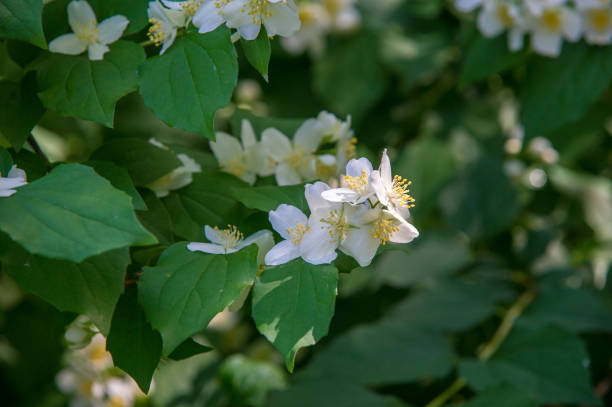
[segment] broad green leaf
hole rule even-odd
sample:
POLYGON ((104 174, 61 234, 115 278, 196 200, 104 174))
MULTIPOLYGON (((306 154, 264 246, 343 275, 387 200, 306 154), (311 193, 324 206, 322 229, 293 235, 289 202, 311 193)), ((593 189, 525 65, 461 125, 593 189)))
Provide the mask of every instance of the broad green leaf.
POLYGON ((476 397, 461 406, 465 407, 537 407, 538 405, 532 398, 521 389, 505 384, 486 391, 480 394, 476 397))
POLYGON ((61 164, 47 175, 18 189, 17 193, 10 197, 0 200, 0 228, 32 253, 54 258, 63 259, 79 262, 91 256, 110 250, 132 245, 147 245, 156 243, 156 239, 140 225, 135 216, 130 197, 123 192, 113 188, 109 182, 97 174, 92 168, 77 164, 61 164))
POLYGON ((247 185, 232 175, 220 172, 210 172, 206 173, 194 174, 192 183, 188 186, 179 190, 163 200, 171 217, 174 233, 182 238, 193 241, 201 241, 203 237, 203 228, 205 224, 215 226, 224 227, 228 224, 236 224, 236 219, 240 219, 241 208, 238 202, 231 198, 231 189, 247 185))
POLYGON ((562 403, 595 405, 599 404, 591 386, 588 365, 588 356, 585 346, 574 334, 553 325, 534 330, 514 329, 491 359, 485 362, 470 360, 463 361, 460 366, 461 375, 466 378, 470 386, 480 391, 505 383, 509 383, 534 397, 539 403, 548 404, 562 403))
POLYGON ((145 59, 145 54, 141 46, 135 43, 124 41, 119 41, 110 45, 110 52, 106 53, 102 61, 90 61, 86 55, 74 56, 59 54, 52 54, 43 64, 38 72, 39 96, 46 108, 52 109, 65 116, 75 116, 79 118, 95 121, 109 127, 113 126, 114 120, 115 106, 118 100, 125 95, 137 89, 138 67, 145 59))
POLYGON ((283 355, 288 371, 293 372, 295 356, 300 348, 314 344, 328 333, 329 325, 333 316, 337 291, 338 273, 335 267, 327 265, 314 266, 299 259, 280 266, 267 268, 260 278, 256 280, 253 290, 252 309, 252 316, 258 329, 283 355))
POLYGON ((186 339, 195 333, 206 328, 212 318, 235 300, 244 288, 252 284, 257 272, 257 247, 253 245, 233 254, 223 255, 206 254, 201 252, 191 252, 186 247, 186 242, 174 244, 163 253, 155 267, 145 267, 143 275, 139 281, 139 301, 144 308, 148 319, 154 328, 161 333, 163 340, 163 353, 168 356, 186 339))
POLYGON ((572 44, 568 43, 563 46, 563 53, 557 58, 538 57, 533 59, 528 67, 526 80, 521 91, 521 117, 527 139, 544 135, 549 131, 559 127, 565 123, 579 119, 602 94, 608 86, 612 77, 612 55, 606 47, 594 47, 583 44, 572 44))
POLYGON ((3 241, 2 245, 9 249, 0 254, 3 263, 3 267, 25 292, 35 294, 62 311, 67 311, 87 315, 98 327, 103 334, 108 334, 114 309, 124 286, 125 272, 130 261, 127 249, 117 249, 90 258, 80 263, 51 259, 29 254, 17 245, 8 241, 3 241))
POLYGON ((192 338, 188 338, 175 349, 168 357, 173 360, 177 361, 189 358, 196 355, 208 352, 214 349, 195 342, 192 338))
POLYGON ((230 39, 230 30, 224 26, 208 34, 190 33, 177 40, 165 54, 148 59, 140 70, 140 91, 146 104, 156 116, 171 126, 201 133, 211 140, 215 139, 213 123, 215 112, 228 104, 237 81, 238 68, 236 51, 230 39))
POLYGON ((48 164, 38 155, 32 152, 25 149, 21 149, 20 151, 13 154, 15 163, 18 167, 26 172, 28 182, 31 182, 40 178, 46 174, 49 169, 48 164))
POLYGON ((399 157, 393 168, 401 176, 412 181, 410 188, 410 194, 416 199, 416 206, 410 210, 411 216, 420 219, 434 207, 437 195, 455 173, 457 167, 453 154, 449 147, 433 138, 426 138, 409 143, 399 157))
POLYGON ((249 41, 242 38, 240 40, 242 48, 248 61, 262 76, 268 82, 268 66, 271 54, 270 40, 268 37, 265 27, 262 25, 258 36, 255 40, 249 41))
POLYGON ((46 42, 42 28, 42 14, 43 0, 3 0, 0 4, 0 38, 8 38, 17 39, 29 42, 39 47, 46 49, 46 42))
POLYGON ((520 51, 514 52, 508 49, 508 42, 507 33, 504 33, 494 38, 488 38, 481 35, 477 35, 470 45, 465 56, 461 72, 461 84, 467 84, 505 71, 516 65, 524 59, 526 55, 526 51, 520 51))
POLYGON ((130 22, 123 34, 124 36, 138 32, 147 25, 148 21, 147 10, 147 6, 148 0, 132 0, 128 1, 122 0, 88 0, 96 15, 98 22, 100 22, 107 18, 117 15, 124 15, 130 22))
POLYGON ((454 273, 467 265, 471 260, 471 255, 465 241, 459 237, 447 234, 429 233, 418 238, 403 250, 390 250, 383 253, 376 264, 376 279, 394 287, 406 287, 425 280, 438 278, 454 273), (439 253, 445 253, 441 257, 439 253))
POLYGON ((8 139, 14 149, 18 151, 27 139, 32 129, 42 117, 44 110, 42 105, 36 94, 35 75, 32 73, 25 76, 20 84, 17 84, 7 80, 0 81, 0 133, 8 139))
POLYGON ((320 407, 395 407, 408 406, 389 396, 383 396, 366 389, 360 386, 339 378, 335 380, 317 380, 299 381, 284 391, 271 393, 269 399, 268 407, 311 407, 315 406, 320 407))
POLYGON ((128 373, 138 384, 144 393, 148 392, 154 372, 161 358, 162 346, 162 341, 159 333, 151 328, 145 317, 144 312, 138 304, 136 287, 129 287, 119 301, 114 313, 110 332, 108 336, 106 346, 112 356, 114 365, 128 373))
POLYGON ((337 337, 313 357, 312 361, 300 372, 300 377, 311 378, 316 377, 335 381, 339 378, 360 384, 376 386, 398 384, 446 376, 453 366, 454 358, 449 342, 439 333, 422 328, 386 321, 358 326, 337 337))
POLYGON ((0 172, 1 176, 6 176, 11 169, 13 165, 13 160, 9 152, 5 149, 1 147, 0 148, 0 172))
POLYGON ((248 208, 261 210, 267 212, 275 209, 281 204, 285 204, 292 205, 307 213, 308 209, 308 205, 305 198, 304 191, 304 185, 279 186, 241 187, 232 188, 231 193, 234 198, 248 208))
POLYGON ((314 89, 333 111, 342 115, 350 114, 359 117, 375 104, 383 94, 385 87, 385 77, 383 68, 379 61, 379 42, 377 37, 372 33, 366 31, 352 38, 329 47, 325 55, 315 61, 314 72, 314 89))
POLYGON ((456 180, 448 185, 440 196, 439 202, 447 222, 464 232, 473 239, 481 239, 492 236, 504 230, 514 219, 519 209, 518 199, 516 190, 502 170, 501 165, 497 160, 490 158, 481 158, 461 172, 456 180))
POLYGON ((136 138, 117 138, 105 142, 92 156, 92 160, 100 160, 111 161, 120 166, 126 169, 133 180, 136 186, 145 186, 151 183, 157 179, 169 173, 182 164, 175 154, 168 150, 157 147, 145 140, 136 138))
POLYGON ((113 186, 129 195, 132 199, 133 207, 137 210, 146 210, 147 206, 136 189, 127 171, 123 168, 118 166, 111 162, 105 161, 94 161, 96 160, 85 163, 90 166, 100 175, 107 179, 113 186))
POLYGON ((542 287, 542 291, 518 321, 517 325, 534 328, 548 324, 556 324, 577 333, 590 332, 612 332, 612 308, 603 301, 601 293, 585 288, 571 288, 559 286, 553 287, 542 287))
POLYGON ((174 241, 170 216, 163 202, 151 191, 143 189, 142 193, 147 209, 138 211, 136 212, 138 218, 145 228, 155 235, 159 242, 164 245, 169 245, 175 242, 174 241))

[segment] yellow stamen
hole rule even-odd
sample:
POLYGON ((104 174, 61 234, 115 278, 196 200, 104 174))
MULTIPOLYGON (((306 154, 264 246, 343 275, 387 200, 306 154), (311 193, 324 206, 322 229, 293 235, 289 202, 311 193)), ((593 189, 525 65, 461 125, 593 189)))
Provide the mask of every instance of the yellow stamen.
POLYGON ((371 238, 379 240, 381 245, 385 245, 389 241, 391 236, 395 233, 399 231, 400 227, 395 222, 393 219, 385 219, 381 217, 375 221, 373 226, 370 232, 371 238))
POLYGON ((506 27, 508 27, 514 25, 515 21, 515 17, 511 14, 510 10, 510 6, 507 4, 500 4, 496 9, 496 13, 498 18, 502 24, 506 27))
POLYGON ((244 4, 241 10, 242 13, 246 13, 252 17, 252 23, 255 25, 261 24, 265 19, 270 17, 275 14, 275 10, 272 9, 268 0, 249 0, 249 2, 244 4))
POLYGON ((338 212, 338 210, 330 210, 328 217, 320 219, 325 225, 320 228, 328 231, 331 241, 335 242, 344 238, 348 232, 349 227, 343 214, 338 212))
POLYGON ((181 5, 181 7, 186 15, 189 17, 193 17, 199 8, 201 4, 201 0, 191 0, 187 2, 186 2, 181 5))
POLYGON ((220 162, 220 167, 222 171, 229 173, 238 177, 240 177, 244 175, 246 171, 246 165, 244 161, 244 158, 242 154, 238 154, 234 156, 228 161, 224 161, 220 162))
POLYGON ((159 20, 153 17, 148 20, 153 25, 149 29, 147 35, 150 40, 153 41, 156 46, 160 46, 166 37, 163 31, 162 26, 163 28, 163 23, 159 20))
POLYGON ((301 146, 296 146, 292 151, 287 158, 288 163, 295 169, 299 169, 308 162, 311 157, 311 154, 309 154, 307 149, 301 146))
POLYGON ((366 170, 362 170, 362 175, 353 177, 351 176, 345 176, 345 182, 349 189, 361 193, 365 193, 368 183, 368 178, 366 170))
POLYGON ((356 150, 357 138, 354 137, 347 141, 346 141, 342 147, 346 157, 347 157, 348 161, 356 156, 356 150))
POLYGON ((301 242, 302 238, 303 238, 304 234, 310 230, 310 226, 305 225, 298 221, 296 221, 296 227, 294 228, 288 228, 287 231, 291 239, 292 244, 296 245, 301 242))
POLYGON ((611 13, 609 9, 597 9, 588 11, 588 21, 595 31, 601 32, 605 32, 609 30, 612 22, 612 18, 611 13))
POLYGON ((235 247, 244 239, 244 235, 238 229, 235 225, 228 224, 226 229, 221 230, 215 226, 214 229, 217 239, 222 241, 223 245, 226 249, 235 247))
POLYGON ((557 33, 561 31, 563 21, 561 11, 560 9, 548 9, 543 11, 540 20, 541 23, 544 28, 551 32, 557 33))
POLYGON ((408 186, 411 186, 411 181, 404 179, 399 175, 395 175, 393 179, 392 188, 390 195, 394 201, 399 201, 399 205, 402 207, 411 208, 415 206, 414 204, 415 200, 410 196, 408 186))
POLYGON ((76 26, 75 32, 78 38, 83 41, 87 42, 88 44, 92 44, 98 42, 100 32, 95 21, 91 21, 87 24, 77 23, 77 28, 76 26))
POLYGON ((328 165, 324 164, 321 160, 316 160, 315 166, 316 174, 317 178, 321 179, 325 179, 331 177, 335 174, 336 169, 336 165, 328 165))

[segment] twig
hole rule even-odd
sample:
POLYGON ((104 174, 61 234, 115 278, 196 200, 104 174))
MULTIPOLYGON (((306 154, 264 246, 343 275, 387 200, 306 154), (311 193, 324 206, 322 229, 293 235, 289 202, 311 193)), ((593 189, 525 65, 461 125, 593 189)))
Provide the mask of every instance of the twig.
POLYGON ((30 134, 27 140, 29 144, 37 155, 39 155, 48 166, 50 163, 44 152, 43 152, 35 139, 32 134, 30 134))

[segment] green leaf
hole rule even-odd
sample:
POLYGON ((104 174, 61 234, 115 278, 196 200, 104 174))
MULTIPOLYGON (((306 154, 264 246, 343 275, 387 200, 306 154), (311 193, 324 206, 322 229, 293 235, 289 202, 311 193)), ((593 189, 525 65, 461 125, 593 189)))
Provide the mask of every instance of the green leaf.
POLYGON ((283 355, 288 371, 293 372, 295 356, 300 348, 314 344, 327 334, 334 311, 337 292, 338 273, 334 266, 326 265, 315 266, 298 259, 280 266, 267 268, 260 278, 256 280, 253 290, 252 309, 252 316, 258 329, 283 355))
POLYGON ((163 253, 155 267, 145 267, 143 275, 139 281, 139 302, 143 305, 149 321, 163 336, 163 355, 169 355, 187 338, 206 327, 212 318, 235 300, 244 288, 252 284, 257 272, 257 248, 254 244, 238 252, 227 255, 216 255, 189 251, 186 247, 186 242, 174 244, 163 253))
POLYGON ((406 405, 389 396, 382 396, 366 389, 360 386, 339 378, 333 381, 327 380, 318 380, 300 381, 290 387, 286 390, 281 392, 272 392, 267 406, 272 407, 310 407, 314 406, 321 407, 401 407, 406 405))
POLYGON ((4 253, 0 253, 3 263, 3 267, 25 292, 35 294, 62 311, 67 311, 87 315, 96 325, 104 335, 108 334, 114 309, 124 287, 125 272, 130 261, 128 249, 117 249, 90 258, 80 263, 74 263, 67 261, 50 259, 39 256, 31 255, 17 245, 4 238, 1 244, 8 249, 4 253))
POLYGON ((121 0, 88 0, 95 12, 98 22, 100 22, 105 19, 117 15, 124 15, 130 22, 123 34, 124 36, 136 33, 146 26, 148 22, 147 9, 147 4, 148 0, 133 0, 129 1, 121 0))
POLYGON ((136 186, 145 186, 151 183, 157 179, 169 173, 182 164, 175 154, 168 150, 157 147, 145 140, 136 138, 117 138, 105 142, 99 149, 95 151, 91 158, 94 160, 100 160, 111 161, 120 166, 126 169, 133 180, 136 186))
POLYGON ((583 44, 569 44, 564 44, 562 54, 556 58, 537 57, 529 64, 526 78, 521 93, 522 121, 527 139, 543 135, 567 122, 579 119, 602 94, 608 86, 612 77, 612 54, 604 47, 594 47, 583 44))
POLYGON ((11 169, 13 165, 13 160, 9 152, 5 149, 1 147, 0 148, 0 172, 1 176, 6 176, 11 169))
POLYGON ((141 46, 135 43, 124 41, 119 41, 110 45, 110 52, 106 53, 102 61, 90 61, 86 55, 76 56, 57 54, 51 54, 38 71, 38 80, 40 91, 39 96, 46 108, 52 109, 65 116, 75 116, 79 118, 95 121, 109 127, 113 126, 116 102, 123 96, 137 89, 137 68, 145 59, 145 53, 141 46))
POLYGON ((265 27, 262 24, 258 37, 254 40, 249 41, 242 38, 240 40, 241 45, 246 57, 249 62, 262 76, 268 82, 268 66, 271 54, 270 40, 267 34, 265 27))
POLYGON ((8 38, 17 39, 29 42, 39 47, 46 49, 47 47, 42 28, 42 14, 43 0, 3 0, 0 4, 0 38, 8 38))
POLYGON ((231 193, 234 198, 248 208, 261 210, 267 212, 275 209, 282 203, 295 206, 304 212, 308 212, 308 205, 306 201, 304 193, 305 189, 303 184, 298 185, 282 186, 238 187, 232 188, 231 193))
POLYGON ((44 109, 36 94, 36 86, 34 73, 27 74, 19 85, 7 80, 0 81, 0 134, 7 138, 14 149, 18 151, 27 139, 32 129, 38 122, 44 113, 44 109))
POLYGON ((93 168, 100 175, 107 179, 113 186, 129 195, 132 199, 132 205, 137 210, 146 210, 147 206, 136 189, 127 171, 123 168, 118 166, 111 162, 105 161, 94 161, 96 160, 85 163, 93 168))
POLYGON ((54 258, 71 260, 79 262, 86 258, 106 251, 131 245, 146 245, 156 243, 156 239, 139 224, 134 213, 130 196, 113 188, 109 182, 95 173, 92 168, 77 164, 61 164, 46 176, 19 188, 18 192, 11 197, 0 200, 0 228, 32 253, 54 258))
POLYGON ((420 237, 404 250, 390 250, 383 253, 377 263, 377 272, 375 278, 393 287, 406 287, 425 280, 437 278, 449 275, 466 266, 471 260, 471 255, 466 243, 461 237, 448 234, 430 233, 420 237), (439 253, 445 253, 441 257, 439 253))
POLYGON ((213 121, 216 110, 228 104, 237 81, 238 69, 236 51, 230 39, 230 30, 224 26, 208 34, 190 33, 177 40, 165 54, 148 59, 141 69, 140 84, 140 91, 146 104, 156 116, 171 126, 201 133, 211 140, 215 139, 213 121))
POLYGON ((416 206, 410 210, 411 216, 419 220, 434 208, 436 199, 440 191, 455 173, 457 166, 452 152, 448 146, 433 138, 425 138, 411 143, 403 150, 394 167, 401 176, 412 181, 410 188, 410 194, 416 199, 416 206))
POLYGON ((237 178, 228 174, 219 172, 204 173, 194 174, 192 183, 167 197, 164 201, 171 218, 174 233, 182 238, 193 241, 200 241, 203 236, 203 225, 207 225, 223 227, 229 223, 234 224, 240 217, 241 209, 240 204, 231 197, 231 189, 247 185, 237 178))
POLYGON ((26 173, 28 182, 31 182, 40 178, 46 174, 49 169, 48 164, 38 155, 32 152, 25 149, 21 149, 20 151, 13 154, 15 162, 19 169, 23 169, 26 173))
POLYGON ((502 231, 513 221, 519 210, 519 204, 516 190, 502 170, 500 161, 490 158, 482 158, 471 164, 459 174, 458 178, 447 187, 440 196, 439 202, 447 222, 464 232, 473 239, 481 239, 492 236, 502 231))
POLYGON ((144 199, 146 204, 147 210, 137 211, 138 218, 145 228, 153 233, 161 244, 168 245, 174 243, 171 220, 168 212, 162 201, 151 191, 147 190, 142 190, 142 196, 144 199))
POLYGON ((325 102, 337 113, 343 115, 351 114, 359 117, 375 104, 383 94, 385 87, 385 76, 383 68, 379 61, 379 46, 378 39, 373 33, 365 31, 355 37, 329 47, 325 55, 315 61, 314 72, 314 89, 325 102))
POLYGON ((505 384, 486 391, 480 394, 476 397, 468 402, 462 405, 462 407, 489 407, 493 406, 498 407, 538 407, 537 403, 527 394, 521 389, 505 384))
POLYGON ((553 325, 534 330, 514 329, 491 359, 485 362, 470 360, 463 361, 460 366, 461 375, 466 378, 470 386, 479 391, 494 387, 506 382, 533 396, 539 403, 546 404, 560 403, 598 405, 599 403, 591 387, 588 365, 588 356, 584 344, 574 334, 553 325))
POLYGON ((173 360, 177 361, 189 358, 196 355, 208 352, 213 350, 213 348, 206 346, 200 344, 196 342, 191 338, 188 338, 175 349, 168 357, 173 360))
POLYGON ((494 38, 489 38, 479 35, 475 39, 471 44, 465 56, 461 72, 461 83, 465 85, 471 82, 487 78, 492 75, 500 73, 513 67, 523 60, 526 55, 526 51, 522 51, 514 52, 509 50, 508 43, 507 34, 504 33, 494 38))
POLYGON ((301 373, 299 377, 312 378, 324 378, 335 381, 339 378, 360 384, 376 386, 398 384, 433 378, 442 377, 447 374, 453 366, 454 358, 449 343, 441 334, 418 327, 394 323, 390 321, 384 321, 373 324, 363 325, 352 329, 337 337, 318 353, 301 373))
POLYGON ((144 312, 138 304, 136 287, 129 287, 119 301, 113 316, 111 328, 106 344, 107 350, 111 353, 114 365, 128 373, 138 384, 144 393, 148 392, 154 372, 161 358, 162 346, 162 341, 159 333, 151 328, 145 317, 144 312))

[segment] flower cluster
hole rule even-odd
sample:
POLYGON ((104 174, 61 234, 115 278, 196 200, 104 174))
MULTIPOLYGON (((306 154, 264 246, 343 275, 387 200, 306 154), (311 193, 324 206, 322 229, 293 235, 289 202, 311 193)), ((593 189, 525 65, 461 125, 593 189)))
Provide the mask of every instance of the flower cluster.
POLYGON ((513 52, 523 48, 523 37, 528 34, 531 36, 531 45, 535 52, 546 56, 555 57, 560 54, 563 40, 577 42, 583 35, 586 42, 590 44, 603 45, 612 43, 612 5, 610 0, 574 0, 570 2, 566 0, 455 0, 456 7, 461 11, 468 12, 480 7, 477 19, 477 26, 485 37, 494 37, 507 30, 509 47, 513 52))
POLYGON ((229 134, 217 132, 216 141, 209 144, 219 163, 221 170, 232 174, 251 184, 255 183, 257 176, 267 176, 274 175, 278 185, 292 185, 319 179, 328 179, 340 174, 348 161, 355 156, 355 146, 357 141, 351 128, 350 116, 343 122, 333 114, 323 111, 317 117, 306 120, 297 130, 292 140, 275 128, 266 128, 261 135, 261 141, 257 141, 253 128, 248 120, 243 120, 241 128, 241 143, 229 134))
POLYGON ((299 15, 301 22, 301 28, 291 37, 283 38, 282 43, 285 49, 292 54, 299 54, 307 50, 314 56, 319 56, 324 52, 326 36, 332 33, 346 33, 354 31, 359 25, 361 21, 361 15, 355 6, 356 0, 312 0, 308 1, 303 1, 298 4, 299 15))
POLYGON ((8 197, 16 193, 16 188, 20 187, 27 184, 26 177, 26 173, 22 170, 13 165, 8 173, 5 178, 0 172, 0 197, 8 197))
POLYGON ((408 190, 409 182, 397 175, 392 177, 389 158, 384 150, 379 170, 373 170, 371 163, 366 158, 352 159, 347 165, 341 188, 330 188, 326 183, 318 182, 305 186, 305 195, 310 211, 309 217, 296 207, 284 204, 269 213, 269 221, 284 240, 277 244, 265 255, 266 265, 279 265, 300 257, 312 264, 324 264, 333 262, 337 256, 337 249, 355 258, 362 267, 369 265, 380 246, 389 242, 408 243, 419 235, 417 229, 407 221, 409 210, 414 201, 408 190))
POLYGON ((196 0, 179 1, 158 0, 149 2, 147 13, 151 24, 147 34, 151 41, 157 46, 161 46, 160 55, 164 53, 174 43, 179 29, 186 28, 200 6, 200 1, 196 0))

